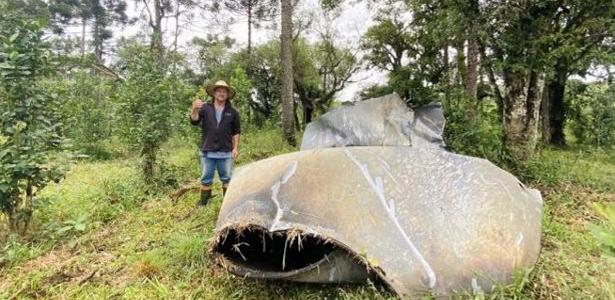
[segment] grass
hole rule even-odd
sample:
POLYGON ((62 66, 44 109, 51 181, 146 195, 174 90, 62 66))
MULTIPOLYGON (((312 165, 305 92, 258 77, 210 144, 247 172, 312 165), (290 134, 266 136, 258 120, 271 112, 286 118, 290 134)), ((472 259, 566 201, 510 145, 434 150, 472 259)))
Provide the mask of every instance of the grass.
MULTIPOLYGON (((99 299, 394 299, 395 295, 382 285, 371 283, 360 285, 318 285, 256 280, 234 277, 215 265, 206 251, 211 243, 214 226, 221 203, 220 186, 215 186, 215 197, 209 207, 194 209, 198 194, 190 194, 174 204, 168 197, 170 187, 146 192, 138 173, 138 164, 134 159, 118 157, 107 161, 83 161, 75 164, 65 180, 47 188, 29 235, 21 238, 4 237, 4 244, 0 248, 0 298, 99 299)), ((615 154, 609 151, 544 149, 539 160, 528 164, 526 177, 541 190, 545 199, 542 250, 539 261, 532 273, 519 275, 513 284, 499 287, 492 295, 478 295, 478 299, 615 299, 615 267, 602 257, 598 245, 587 229, 587 224, 600 222, 592 208, 594 202, 615 202, 615 154)), ((199 173, 198 158, 191 140, 175 139, 167 144, 162 155, 168 172, 179 183, 197 178, 199 173)), ((285 145, 277 129, 243 134, 241 155, 237 163, 241 164, 295 150, 285 145)))

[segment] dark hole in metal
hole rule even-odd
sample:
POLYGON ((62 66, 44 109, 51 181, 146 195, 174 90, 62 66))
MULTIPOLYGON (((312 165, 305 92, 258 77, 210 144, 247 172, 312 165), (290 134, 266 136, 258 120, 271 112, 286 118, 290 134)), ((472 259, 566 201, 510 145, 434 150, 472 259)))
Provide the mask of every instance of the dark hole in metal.
POLYGON ((289 238, 287 232, 278 232, 272 233, 259 229, 252 228, 239 232, 234 229, 230 229, 227 234, 225 239, 218 244, 216 251, 223 254, 225 258, 245 267, 267 272, 286 272, 303 268, 311 265, 320 261, 336 249, 336 246, 332 243, 328 243, 321 238, 311 235, 302 235, 298 237, 289 238))

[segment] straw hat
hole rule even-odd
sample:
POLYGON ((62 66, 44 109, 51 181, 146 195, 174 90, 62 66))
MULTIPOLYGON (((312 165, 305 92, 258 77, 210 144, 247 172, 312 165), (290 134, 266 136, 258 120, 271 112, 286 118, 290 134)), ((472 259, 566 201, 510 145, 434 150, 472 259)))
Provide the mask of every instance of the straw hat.
POLYGON ((234 97, 235 93, 234 89, 224 81, 222 80, 217 80, 214 85, 209 85, 206 89, 207 94, 213 97, 214 97, 214 92, 216 88, 222 87, 227 89, 228 91, 228 100, 232 99, 234 97))

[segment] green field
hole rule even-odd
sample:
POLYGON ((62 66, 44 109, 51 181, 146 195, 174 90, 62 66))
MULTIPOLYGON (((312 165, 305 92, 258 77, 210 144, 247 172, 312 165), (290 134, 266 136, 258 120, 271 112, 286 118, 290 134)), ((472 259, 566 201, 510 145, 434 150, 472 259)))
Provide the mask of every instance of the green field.
MULTIPOLYGON (((361 285, 312 285, 238 278, 229 274, 215 264, 208 252, 221 199, 218 185, 213 203, 204 208, 195 209, 198 193, 190 193, 174 203, 169 196, 175 188, 145 189, 139 174, 137 159, 129 154, 116 153, 107 161, 82 160, 74 164, 64 181, 47 187, 43 193, 44 202, 36 213, 28 235, 22 239, 3 235, 4 247, 0 249, 0 299, 273 299, 390 299, 396 296, 380 283, 369 282, 361 285)), ((499 287, 495 294, 475 296, 480 299, 615 299, 615 266, 602 256, 599 247, 586 226, 590 223, 600 223, 591 204, 597 202, 615 202, 615 153, 596 150, 569 149, 563 150, 543 149, 539 158, 527 165, 519 176, 543 193, 544 203, 542 251, 537 265, 531 273, 518 277, 512 285, 499 287)), ((191 142, 174 139, 163 148, 167 179, 181 184, 196 179, 199 173, 198 158, 191 142)), ((271 129, 247 134, 243 138, 242 150, 238 165, 295 150, 285 145, 279 132, 271 129)), ((460 294, 459 298, 471 298, 460 294)))

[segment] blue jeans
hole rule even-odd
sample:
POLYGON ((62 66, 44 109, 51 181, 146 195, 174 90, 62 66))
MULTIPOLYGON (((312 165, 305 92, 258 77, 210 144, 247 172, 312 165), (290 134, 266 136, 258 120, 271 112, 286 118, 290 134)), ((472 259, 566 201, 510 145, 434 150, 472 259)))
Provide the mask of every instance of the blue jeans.
POLYGON ((202 173, 201 180, 202 185, 208 186, 212 185, 216 169, 217 169, 219 177, 224 187, 228 184, 231 178, 232 160, 231 158, 207 158, 204 152, 200 151, 200 157, 202 173))

